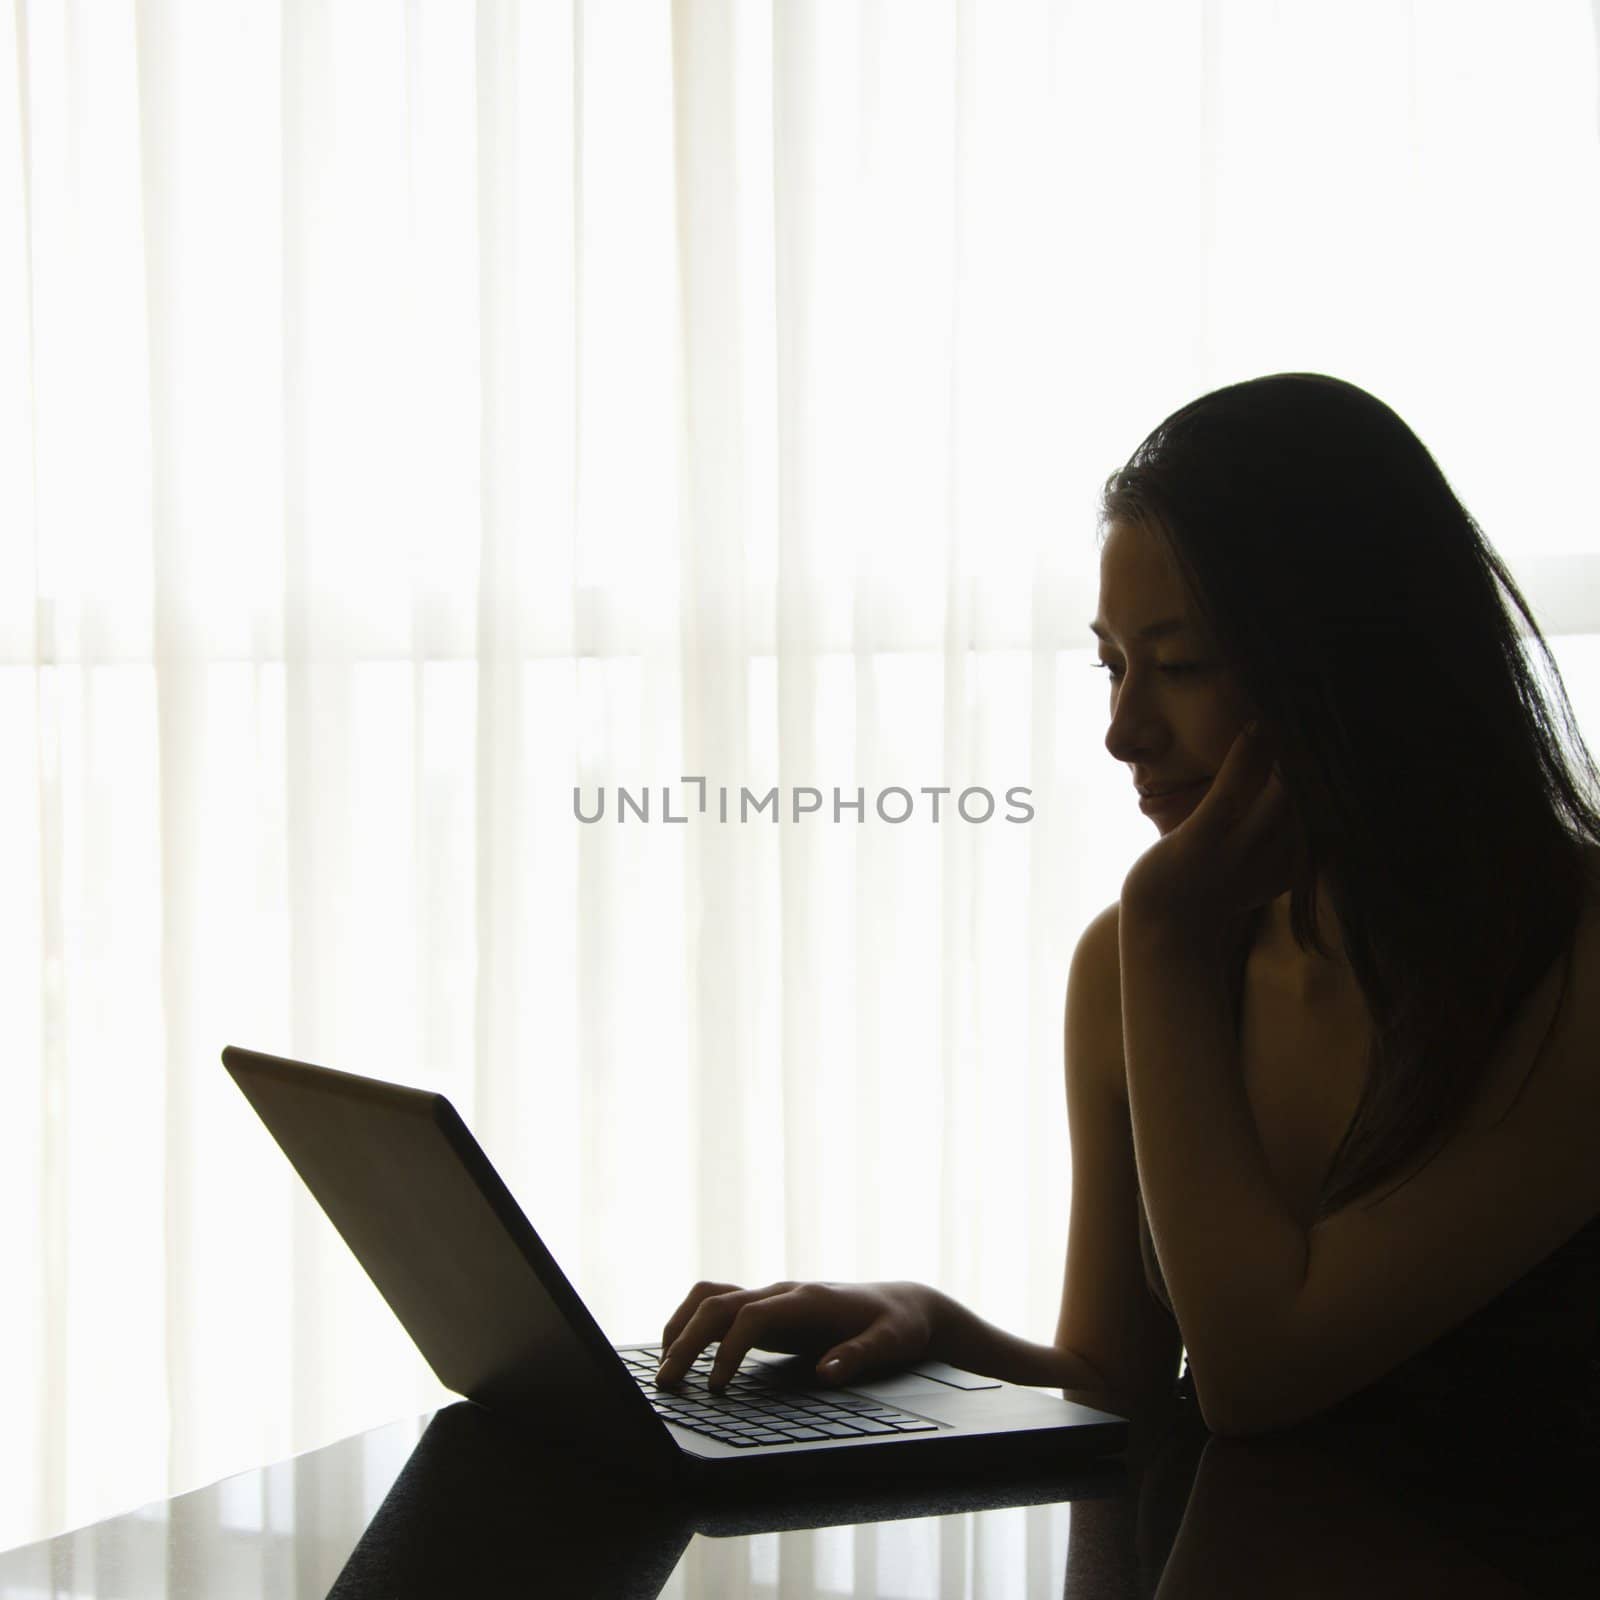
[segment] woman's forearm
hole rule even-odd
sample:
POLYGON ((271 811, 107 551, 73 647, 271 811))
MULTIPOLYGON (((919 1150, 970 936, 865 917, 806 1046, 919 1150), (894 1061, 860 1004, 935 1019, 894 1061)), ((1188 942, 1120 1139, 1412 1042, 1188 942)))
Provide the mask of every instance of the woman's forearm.
POLYGON ((1309 1255, 1308 1233, 1286 1207, 1271 1178, 1249 1105, 1224 968, 1216 953, 1224 944, 1124 895, 1119 924, 1124 1060, 1138 1177, 1162 1273, 1185 1340, 1202 1408, 1213 1427, 1242 1403, 1263 1386, 1269 1391, 1282 1329, 1305 1277, 1309 1255))
POLYGON ((1022 1385, 1099 1392, 1105 1388, 1102 1378, 1083 1358, 1052 1345, 1039 1344, 1002 1330, 978 1317, 970 1309, 941 1292, 937 1294, 937 1312, 931 1356, 968 1371, 1022 1385))

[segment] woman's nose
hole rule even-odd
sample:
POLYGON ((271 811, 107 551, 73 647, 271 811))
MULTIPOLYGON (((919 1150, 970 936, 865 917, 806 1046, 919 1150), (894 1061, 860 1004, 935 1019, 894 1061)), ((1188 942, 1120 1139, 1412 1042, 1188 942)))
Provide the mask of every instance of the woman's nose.
POLYGON ((1161 742, 1162 732, 1157 713, 1147 700, 1130 696, 1125 690, 1119 693, 1104 742, 1107 750, 1115 759, 1126 762, 1141 758, 1161 742))

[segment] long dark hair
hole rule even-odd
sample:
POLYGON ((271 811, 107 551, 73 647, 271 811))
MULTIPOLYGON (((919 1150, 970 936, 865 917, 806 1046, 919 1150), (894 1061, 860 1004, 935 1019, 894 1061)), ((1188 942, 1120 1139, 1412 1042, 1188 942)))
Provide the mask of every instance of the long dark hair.
POLYGON ((1291 930, 1300 949, 1329 955, 1317 933, 1317 877, 1325 877, 1348 959, 1376 1026, 1366 1087, 1320 1187, 1316 1216, 1326 1216, 1396 1173, 1431 1143, 1436 1154, 1466 1110, 1510 1021, 1556 957, 1570 950, 1584 896, 1585 844, 1600 844, 1600 776, 1576 726, 1558 667, 1512 577, 1419 439, 1391 409, 1358 387, 1323 375, 1287 373, 1231 385, 1194 400, 1161 423, 1103 487, 1101 539, 1119 521, 1161 537, 1279 751, 1279 774, 1303 829, 1291 898, 1291 930), (1526 656, 1506 598, 1520 614, 1549 674, 1545 690, 1526 656))

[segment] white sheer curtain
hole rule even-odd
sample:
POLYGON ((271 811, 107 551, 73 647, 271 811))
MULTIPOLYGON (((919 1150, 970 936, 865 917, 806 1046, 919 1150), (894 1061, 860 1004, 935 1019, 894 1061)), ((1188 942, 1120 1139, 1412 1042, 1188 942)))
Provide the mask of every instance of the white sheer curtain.
POLYGON ((1070 1192, 1059 1026, 1071 948, 1152 834, 1104 747, 1104 685, 1087 671, 1098 483, 1169 409, 1218 383, 1275 369, 1331 370, 1388 398, 1426 439, 1549 623, 1591 740, 1600 696, 1593 439, 1600 436, 1600 156, 1594 15, 1585 3, 1119 3, 318 0, 19 0, 0 14, 0 980, 9 1043, 0 1131, 1 1546, 22 1542, 436 1404, 444 1395, 216 1061, 231 1041, 446 1090, 612 1336, 650 1339, 695 1277, 922 1277, 1034 1339, 1053 1333, 1070 1192), (784 817, 736 823, 739 788, 779 791, 784 817), (906 823, 882 821, 873 799, 901 786, 916 804, 906 823), (617 817, 617 788, 652 791, 651 821, 617 817), (997 797, 983 824, 950 810, 968 786, 997 797), (1011 787, 1031 789, 1032 821, 1006 822, 1011 787), (793 795, 814 787, 824 809, 793 819, 793 795))

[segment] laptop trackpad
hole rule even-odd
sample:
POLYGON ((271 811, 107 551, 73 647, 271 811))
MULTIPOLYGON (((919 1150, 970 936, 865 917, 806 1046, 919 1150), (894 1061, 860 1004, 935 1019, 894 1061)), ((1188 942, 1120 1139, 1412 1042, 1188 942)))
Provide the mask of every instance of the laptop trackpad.
MULTIPOLYGON (((950 1395, 953 1388, 1000 1388, 997 1381, 961 1371, 938 1362, 927 1361, 912 1369, 856 1381, 847 1380, 840 1388, 848 1392, 857 1392, 888 1400, 930 1395, 950 1395), (942 1381, 933 1372, 948 1374, 942 1381)), ((798 1356, 762 1356, 756 1358, 771 1377, 784 1387, 827 1392, 817 1381, 810 1359, 798 1356)))
POLYGON ((951 1392, 950 1386, 933 1379, 912 1372, 857 1382, 847 1382, 840 1388, 884 1399, 902 1399, 933 1394, 949 1396, 951 1392))

